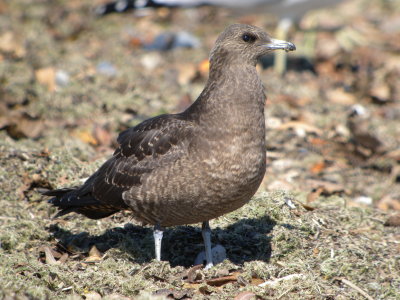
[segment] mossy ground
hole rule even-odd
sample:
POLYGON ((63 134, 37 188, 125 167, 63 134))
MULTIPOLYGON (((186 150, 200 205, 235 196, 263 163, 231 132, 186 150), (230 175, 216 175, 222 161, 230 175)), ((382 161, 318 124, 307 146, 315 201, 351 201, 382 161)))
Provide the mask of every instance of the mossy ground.
MULTIPOLYGON (((164 235, 162 262, 154 261, 152 229, 138 225, 126 211, 97 222, 72 214, 53 221, 54 211, 39 193, 40 189, 79 185, 112 154, 118 132, 147 118, 165 112, 178 112, 199 94, 207 78, 197 68, 206 57, 217 35, 228 24, 239 20, 225 11, 205 8, 181 11, 161 11, 138 19, 129 14, 95 18, 92 13, 93 1, 27 1, 0 2, 0 88, 0 299, 125 299, 147 299, 170 294, 177 299, 231 299, 246 290, 264 299, 363 299, 359 289, 374 299, 400 299, 400 228, 383 226, 391 212, 376 209, 382 199, 400 199, 399 155, 396 151, 400 146, 399 95, 398 56, 398 28, 393 25, 400 15, 400 7, 393 1, 356 1, 328 12, 329 20, 320 17, 317 22, 343 26, 339 34, 321 33, 318 40, 314 72, 290 70, 283 78, 268 69, 259 71, 269 94, 266 110, 267 121, 268 169, 264 183, 251 202, 238 210, 211 221, 213 244, 221 244, 227 250, 227 260, 209 270, 191 268, 196 255, 204 249, 198 225, 168 228, 164 235), (349 133, 344 130, 348 108, 358 102, 371 111, 371 132, 380 136, 386 144, 386 153, 365 157, 355 154, 349 133), (184 29, 201 38, 202 47, 194 49, 178 49, 168 52, 148 52, 134 45, 137 36, 145 39, 165 30, 178 31, 184 29), (52 88, 51 83, 38 79, 37 71, 48 67, 69 73, 69 83, 52 88), (387 102, 378 102, 376 91, 365 88, 365 84, 387 87, 390 91, 387 102), (100 73, 96 68, 103 61, 112 63, 117 72, 112 76, 100 73), (275 285, 257 286, 265 281, 278 279, 297 273, 297 279, 281 281, 275 285), (45 246, 55 255, 67 253, 68 257, 56 257, 57 263, 44 256, 45 246), (374 201, 370 206, 353 201, 356 196, 368 196, 374 201), (315 187, 315 181, 325 189, 311 200, 310 193, 315 187), (102 253, 94 261, 88 262, 93 245, 102 253), (10 49, 1 44, 5 33, 12 33, 10 49), (211 284, 211 279, 234 277, 223 284, 211 284), (39 134, 30 137, 29 130, 40 125, 39 134), (290 209, 285 203, 289 198, 294 201, 297 209, 290 209), (156 67, 147 67, 149 59, 156 67), (310 199, 306 209, 298 202, 306 203, 310 199), (375 27, 382 31, 378 36, 375 27)), ((275 23, 256 15, 243 20, 272 30, 275 23)), ((300 46, 308 34, 300 31, 293 42, 300 46)), ((396 209, 396 202, 390 202, 389 209, 396 209)))

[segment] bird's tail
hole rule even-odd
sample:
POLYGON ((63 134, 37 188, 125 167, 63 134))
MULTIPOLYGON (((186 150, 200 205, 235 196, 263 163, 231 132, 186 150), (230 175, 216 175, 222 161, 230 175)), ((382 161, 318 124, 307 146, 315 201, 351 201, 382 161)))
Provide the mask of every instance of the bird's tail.
POLYGON ((62 216, 69 213, 74 212, 81 214, 89 218, 94 219, 99 219, 104 218, 113 214, 121 210, 120 208, 107 204, 101 202, 95 199, 90 193, 82 194, 80 188, 64 188, 62 189, 52 190, 50 191, 42 192, 43 195, 48 196, 52 196, 54 197, 47 201, 60 210, 54 217, 55 218, 62 216))

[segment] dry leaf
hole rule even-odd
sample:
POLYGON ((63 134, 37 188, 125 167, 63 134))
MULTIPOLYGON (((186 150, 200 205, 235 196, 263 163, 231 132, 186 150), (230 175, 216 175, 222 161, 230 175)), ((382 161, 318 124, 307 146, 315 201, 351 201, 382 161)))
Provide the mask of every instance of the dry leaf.
POLYGON ((68 253, 63 253, 61 257, 60 257, 58 261, 60 264, 64 264, 67 260, 69 256, 68 253))
POLYGON ((84 142, 93 145, 97 145, 97 141, 95 137, 94 137, 92 133, 86 130, 80 130, 73 132, 73 135, 77 137, 84 142))
POLYGON ((321 194, 324 190, 324 188, 323 187, 319 187, 317 188, 312 190, 307 196, 307 203, 310 203, 316 200, 321 194))
POLYGON ((96 141, 96 144, 99 145, 105 146, 109 146, 112 144, 113 138, 109 131, 108 131, 100 125, 96 124, 93 130, 93 137, 96 141))
POLYGON ((302 206, 302 207, 308 211, 314 211, 316 208, 306 204, 299 201, 295 201, 302 206))
POLYGON ((42 134, 45 127, 43 121, 39 119, 32 118, 32 117, 26 114, 21 114, 20 116, 16 116, 8 119, 8 125, 6 128, 7 132, 11 137, 15 139, 26 138, 30 138, 34 139, 39 138, 42 134))
POLYGON ((49 247, 45 246, 44 248, 43 246, 43 250, 45 254, 46 260, 46 264, 57 264, 57 262, 52 253, 51 249, 49 247))
POLYGON ((208 59, 206 59, 202 61, 198 66, 198 70, 199 72, 202 76, 203 77, 207 77, 209 72, 209 68, 210 64, 208 59))
POLYGON ((12 32, 10 31, 3 33, 0 37, 0 52, 10 54, 17 58, 21 58, 25 56, 26 55, 26 51, 22 44, 23 43, 18 42, 16 38, 12 32))
POLYGON ((262 283, 264 282, 264 280, 260 278, 256 277, 252 277, 251 282, 250 284, 256 286, 257 286, 262 283))
POLYGON ((392 196, 388 195, 387 195, 382 198, 382 199, 378 201, 377 207, 382 210, 387 211, 390 209, 399 210, 400 210, 400 200, 394 199, 392 196))
POLYGON ((89 256, 84 260, 84 262, 89 263, 93 263, 100 262, 102 260, 102 256, 103 256, 100 251, 99 251, 95 245, 93 245, 89 252, 89 256))
POLYGON ((356 103, 357 101, 356 97, 354 94, 348 93, 344 91, 341 89, 335 89, 333 90, 329 90, 326 95, 329 101, 330 101, 337 104, 347 105, 351 105, 356 103))
POLYGON ((322 172, 325 169, 326 165, 324 161, 320 161, 315 164, 310 168, 310 172, 314 174, 318 174, 322 172))
POLYGON ((256 299, 256 295, 255 294, 251 292, 245 291, 246 292, 242 292, 235 296, 234 300, 249 300, 256 299))
POLYGON ((55 83, 55 77, 56 73, 54 68, 50 67, 46 67, 48 68, 44 68, 36 70, 35 75, 37 81, 41 84, 47 86, 48 90, 52 93, 55 89, 56 84, 55 83))
POLYGON ((336 193, 340 193, 343 192, 347 194, 349 193, 345 188, 343 185, 326 181, 320 180, 309 180, 308 183, 313 189, 313 190, 317 190, 320 188, 322 188, 321 194, 331 195, 336 193))
POLYGON ((181 85, 186 85, 192 81, 196 76, 197 72, 197 66, 196 66, 193 64, 182 64, 178 66, 178 73, 179 71, 178 78, 178 83, 181 85))
POLYGON ((232 275, 217 278, 206 280, 207 284, 213 286, 221 286, 225 284, 233 281, 237 281, 237 278, 239 274, 240 276, 240 272, 235 272, 231 274, 232 275))
POLYGON ((399 227, 400 227, 400 214, 396 214, 391 216, 385 221, 384 226, 399 227))
POLYGON ((203 268, 203 266, 202 264, 191 267, 188 271, 187 276, 187 278, 188 282, 193 283, 197 280, 198 274, 198 272, 197 271, 203 268))

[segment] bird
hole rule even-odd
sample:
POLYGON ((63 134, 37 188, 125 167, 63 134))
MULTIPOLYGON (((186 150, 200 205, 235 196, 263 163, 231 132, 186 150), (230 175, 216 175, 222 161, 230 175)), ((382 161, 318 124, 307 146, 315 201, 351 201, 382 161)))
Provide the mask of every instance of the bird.
POLYGON ((206 268, 212 267, 210 220, 237 209, 247 203, 255 193, 260 185, 266 170, 266 153, 264 107, 266 98, 263 85, 256 70, 257 61, 263 55, 275 50, 293 51, 297 47, 292 43, 275 39, 258 27, 242 24, 234 24, 227 27, 218 37, 210 53, 210 64, 209 77, 203 90, 194 103, 181 113, 173 114, 164 114, 148 119, 139 124, 120 133, 117 139, 118 145, 113 155, 92 175, 79 187, 57 189, 44 192, 45 196, 53 196, 48 202, 59 209, 57 217, 73 212, 95 219, 101 219, 122 210, 130 210, 133 218, 145 224, 154 226, 155 254, 157 260, 161 260, 161 243, 165 227, 198 223, 202 222, 202 234, 204 242, 206 258, 206 268))

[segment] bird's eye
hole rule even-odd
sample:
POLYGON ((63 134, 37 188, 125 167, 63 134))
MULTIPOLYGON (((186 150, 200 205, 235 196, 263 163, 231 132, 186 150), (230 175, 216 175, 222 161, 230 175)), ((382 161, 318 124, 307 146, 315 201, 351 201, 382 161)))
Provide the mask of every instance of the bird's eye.
POLYGON ((258 38, 252 34, 246 33, 242 35, 242 39, 244 42, 251 43, 252 43, 258 38))

